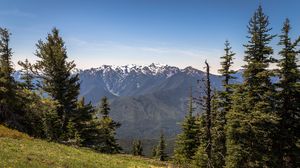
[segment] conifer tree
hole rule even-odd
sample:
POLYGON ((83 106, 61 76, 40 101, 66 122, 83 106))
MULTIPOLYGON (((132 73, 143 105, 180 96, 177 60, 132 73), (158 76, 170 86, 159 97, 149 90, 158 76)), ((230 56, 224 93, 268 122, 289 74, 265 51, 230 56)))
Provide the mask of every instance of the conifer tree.
POLYGON ((224 52, 225 50, 225 55, 220 58, 222 59, 221 64, 222 68, 218 70, 222 77, 223 89, 222 91, 215 92, 214 95, 212 102, 213 124, 212 136, 213 156, 213 161, 214 167, 222 167, 225 165, 226 147, 226 138, 225 131, 226 119, 226 115, 231 107, 231 100, 230 100, 232 92, 231 80, 235 78, 232 75, 236 72, 231 69, 231 67, 233 63, 233 56, 236 54, 231 51, 230 43, 226 40, 225 45, 224 52))
POLYGON ((271 56, 273 50, 269 45, 270 41, 274 38, 274 35, 269 34, 270 30, 268 17, 264 14, 261 5, 255 12, 249 23, 248 30, 249 35, 248 36, 249 39, 248 44, 244 45, 246 49, 245 56, 246 65, 244 66, 245 70, 243 75, 244 79, 244 83, 240 87, 236 88, 231 100, 234 102, 227 116, 226 135, 227 138, 226 143, 227 152, 226 163, 226 167, 270 167, 274 166, 275 157, 271 149, 273 141, 272 136, 276 130, 276 124, 278 119, 274 111, 274 87, 270 81, 271 71, 267 69, 274 60, 271 56))
POLYGON ((299 130, 300 116, 300 83, 299 85, 300 78, 299 65, 297 65, 297 55, 299 55, 300 51, 297 47, 300 42, 300 36, 293 42, 290 37, 290 32, 291 28, 290 23, 287 18, 283 26, 279 44, 283 49, 278 53, 281 57, 278 64, 279 69, 278 72, 279 79, 278 88, 277 104, 278 110, 278 114, 280 118, 279 125, 279 130, 275 137, 277 141, 274 145, 274 150, 279 154, 278 167, 287 167, 285 168, 300 167, 300 162, 299 158, 300 152, 299 146, 297 146, 297 142, 300 138, 299 130))
POLYGON ((192 160, 199 145, 198 137, 197 137, 199 133, 198 134, 199 129, 197 126, 195 116, 193 116, 194 106, 193 108, 193 103, 192 90, 191 93, 189 103, 189 107, 188 112, 182 124, 182 133, 178 135, 174 152, 174 155, 175 163, 182 164, 180 165, 186 164, 190 164, 191 159, 192 160))
POLYGON ((4 122, 9 125, 13 127, 20 127, 17 121, 19 117, 21 112, 17 107, 18 103, 17 98, 17 86, 15 81, 12 75, 14 71, 11 60, 12 58, 12 50, 9 45, 10 39, 10 35, 11 35, 8 30, 4 28, 0 28, 0 123, 4 122))
MULTIPOLYGON (((77 138, 74 138, 78 140, 76 141, 80 141, 80 145, 96 149, 97 144, 101 143, 101 136, 100 124, 97 118, 96 113, 97 112, 90 102, 86 104, 85 102, 85 98, 83 97, 78 101, 77 106, 77 108, 78 112, 73 116, 72 117, 72 121, 75 125, 74 126, 78 134, 77 138)), ((73 137, 76 137, 76 135, 73 135, 73 137)))
POLYGON ((204 125, 200 125, 200 144, 196 152, 194 165, 202 167, 213 167, 212 162, 212 108, 212 94, 210 76, 210 67, 206 60, 205 62, 206 68, 205 84, 204 95, 201 101, 201 105, 202 107, 205 111, 199 119, 201 124, 205 124, 205 127, 204 125))
POLYGON ((196 152, 191 163, 192 163, 193 167, 207 167, 211 165, 207 163, 210 161, 208 159, 207 150, 206 152, 207 145, 206 132, 206 122, 205 115, 203 114, 198 114, 196 117, 196 124, 199 130, 198 131, 198 138, 199 144, 196 152))
POLYGON ((116 129, 120 127, 120 123, 113 121, 112 118, 109 117, 110 108, 109 103, 107 97, 103 97, 101 101, 100 113, 102 116, 102 117, 99 124, 100 124, 101 134, 100 139, 101 137, 101 142, 102 143, 98 144, 97 149, 98 150, 105 153, 118 153, 121 151, 121 147, 119 145, 116 141, 115 134, 116 136, 116 129))
MULTIPOLYGON (((44 43, 41 39, 37 44, 36 55, 39 59, 35 65, 38 72, 38 77, 41 78, 42 82, 40 86, 51 98, 59 103, 57 111, 58 116, 62 122, 61 125, 62 132, 67 132, 67 128, 68 122, 72 119, 69 118, 77 112, 77 98, 79 94, 79 87, 80 89, 78 74, 71 74, 75 67, 74 61, 68 62, 67 59, 67 54, 65 45, 63 39, 60 37, 58 29, 54 28, 51 34, 48 35, 44 43)), ((65 140, 66 136, 62 136, 65 140)))
POLYGON ((135 156, 143 156, 143 150, 142 141, 140 140, 135 140, 134 142, 133 140, 132 154, 135 156))
POLYGON ((161 161, 166 161, 168 157, 165 151, 166 147, 166 144, 163 132, 161 132, 159 141, 156 151, 156 157, 161 161))

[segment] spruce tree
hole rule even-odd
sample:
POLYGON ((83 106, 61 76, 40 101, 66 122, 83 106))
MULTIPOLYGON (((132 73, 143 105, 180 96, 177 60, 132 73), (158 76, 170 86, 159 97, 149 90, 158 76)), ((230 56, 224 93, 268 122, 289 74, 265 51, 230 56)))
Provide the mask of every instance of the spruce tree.
MULTIPOLYGON (((77 112, 77 98, 79 94, 79 87, 80 89, 78 74, 71 74, 75 67, 74 61, 68 62, 67 59, 68 58, 65 45, 63 39, 60 37, 58 28, 57 30, 55 27, 50 35, 49 33, 44 43, 41 39, 37 44, 36 55, 39 59, 35 65, 38 72, 38 76, 42 81, 40 86, 51 98, 59 103, 57 111, 58 116, 62 122, 61 125, 62 132, 65 133, 68 131, 67 128, 68 123, 71 119, 72 115, 77 112)), ((61 135, 62 139, 67 140, 67 136, 61 135)))
POLYGON ((12 58, 12 50, 9 45, 10 39, 10 35, 11 35, 8 30, 4 28, 0 28, 0 123, 5 123, 13 127, 20 127, 18 121, 20 116, 21 110, 17 108, 18 103, 17 96, 17 86, 15 81, 12 75, 14 71, 11 60, 12 58))
POLYGON ((290 23, 287 18, 283 26, 279 44, 283 49, 278 53, 281 57, 278 64, 279 69, 278 72, 279 79, 278 88, 277 104, 278 110, 278 114, 280 118, 279 125, 279 130, 275 137, 277 141, 274 145, 274 150, 279 154, 278 167, 287 167, 285 168, 299 167, 300 162, 299 158, 300 152, 299 146, 297 146, 297 142, 300 138, 299 130, 300 116, 300 83, 299 85, 300 78, 299 65, 297 65, 297 55, 299 55, 300 51, 297 47, 300 42, 300 36, 293 42, 290 37, 290 32, 291 28, 290 23))
POLYGON ((234 54, 231 50, 230 44, 226 39, 225 46, 224 50, 226 54, 220 58, 222 59, 221 64, 222 68, 218 70, 222 77, 223 89, 222 91, 215 91, 214 96, 212 101, 213 125, 212 135, 213 155, 213 161, 214 167, 222 167, 225 165, 226 147, 226 138, 225 131, 226 119, 226 115, 231 107, 231 95, 233 91, 232 88, 232 82, 231 80, 235 78, 232 75, 236 72, 231 69, 235 53, 234 54))
POLYGON ((178 135, 174 152, 174 159, 175 163, 183 165, 186 164, 190 164, 191 159, 192 160, 199 145, 198 136, 197 138, 199 129, 197 126, 195 116, 193 116, 194 107, 193 106, 193 99, 192 94, 191 92, 189 103, 189 107, 188 112, 182 124, 182 133, 178 135))
POLYGON ((143 150, 142 141, 140 140, 135 140, 133 141, 132 154, 135 156, 143 156, 143 150))
POLYGON ((161 161, 166 161, 168 157, 165 151, 166 147, 166 144, 163 132, 161 132, 159 141, 156 151, 156 157, 161 161))
POLYGON ((119 145, 116 141, 117 141, 115 137, 116 133, 116 129, 120 127, 120 123, 116 122, 110 117, 109 118, 110 106, 107 97, 103 97, 101 101, 100 113, 102 116, 102 118, 100 120, 100 126, 101 132, 100 139, 101 137, 101 142, 102 143, 98 144, 97 149, 98 150, 104 153, 118 153, 121 151, 121 147, 119 145))
POLYGON ((250 21, 248 27, 249 39, 248 44, 244 45, 246 49, 244 59, 246 62, 244 73, 244 82, 240 87, 236 88, 232 98, 233 105, 227 116, 226 135, 227 138, 226 143, 227 152, 226 163, 226 167, 270 167, 274 166, 275 157, 271 149, 272 148, 273 138, 278 118, 274 112, 274 87, 270 80, 271 71, 267 69, 274 60, 271 56, 273 53, 273 49, 268 45, 275 36, 270 34, 269 22, 268 17, 264 14, 261 6, 258 7, 250 21))

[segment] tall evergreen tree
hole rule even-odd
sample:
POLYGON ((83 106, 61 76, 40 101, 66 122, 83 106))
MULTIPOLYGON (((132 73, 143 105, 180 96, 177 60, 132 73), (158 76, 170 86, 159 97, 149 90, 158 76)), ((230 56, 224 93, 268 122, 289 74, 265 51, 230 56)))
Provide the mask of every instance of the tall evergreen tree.
POLYGON ((71 116, 77 111, 77 98, 79 94, 79 88, 80 88, 78 75, 71 74, 75 67, 74 61, 68 62, 67 59, 67 54, 65 45, 63 39, 60 37, 58 29, 54 28, 51 34, 47 34, 46 43, 40 40, 37 45, 36 55, 39 59, 35 65, 38 71, 38 77, 42 79, 41 87, 51 98, 59 103, 57 111, 59 117, 62 122, 61 127, 63 132, 67 132, 67 126, 71 116))
POLYGON ((210 76, 210 67, 206 60, 205 62, 206 67, 205 85, 204 94, 205 94, 202 99, 201 104, 202 108, 206 111, 204 113, 200 119, 200 123, 202 123, 199 129, 202 130, 201 126, 203 126, 202 124, 205 124, 204 129, 205 127, 204 131, 200 131, 200 144, 198 148, 197 152, 195 156, 195 160, 194 165, 202 167, 213 167, 212 156, 212 94, 210 76))
POLYGON ((272 167, 275 160, 274 154, 271 149, 273 141, 272 136, 276 130, 276 124, 278 119, 274 111, 274 87, 270 81, 271 71, 267 69, 270 63, 274 62, 271 56, 273 50, 269 45, 270 41, 275 37, 269 33, 270 30, 268 17, 264 14, 261 6, 259 6, 250 21, 248 27, 249 39, 248 44, 244 45, 246 49, 245 56, 246 65, 244 66, 245 70, 243 75, 244 79, 244 83, 238 88, 236 90, 233 96, 233 105, 227 116, 227 139, 226 144, 227 150, 226 167, 272 167))
POLYGON ((278 53, 281 57, 278 64, 279 69, 278 74, 279 78, 278 89, 278 96, 277 100, 278 106, 278 114, 280 118, 279 125, 279 130, 275 137, 277 141, 274 145, 274 150, 279 154, 278 167, 287 167, 285 168, 299 167, 300 162, 299 158, 300 152, 299 146, 297 146, 297 142, 300 138, 299 128, 300 118, 300 78, 299 65, 297 65, 297 55, 299 55, 300 51, 297 47, 300 42, 300 36, 293 42, 290 37, 290 32, 291 28, 290 23, 287 18, 283 26, 279 44, 283 49, 278 53))
POLYGON ((116 129, 120 127, 120 123, 113 121, 112 118, 109 117, 110 107, 107 97, 103 97, 101 101, 100 113, 102 116, 102 117, 99 124, 100 124, 101 134, 101 142, 102 143, 98 144, 97 150, 98 150, 105 153, 118 153, 121 151, 121 147, 119 145, 116 141, 115 134, 116 136, 116 129))
POLYGON ((194 109, 193 104, 192 90, 191 90, 189 103, 189 107, 188 112, 182 124, 182 133, 178 135, 174 152, 174 157, 175 163, 183 165, 184 164, 190 164, 191 159, 192 160, 199 145, 198 137, 197 137, 199 133, 198 134, 199 129, 197 126, 195 117, 193 114, 194 109))
POLYGON ((4 28, 0 28, 0 123, 4 122, 11 126, 16 127, 18 127, 18 122, 17 122, 19 115, 20 111, 16 108, 18 103, 17 98, 17 86, 15 81, 12 75, 14 71, 11 60, 12 58, 12 50, 9 45, 10 39, 10 35, 11 35, 8 30, 4 28))
POLYGON ((213 161, 214 167, 222 167, 225 165, 226 147, 226 138, 225 131, 226 119, 226 115, 231 107, 231 95, 233 91, 232 92, 231 80, 234 79, 233 74, 236 72, 231 69, 231 67, 233 63, 233 56, 236 54, 231 51, 230 43, 226 40, 225 45, 224 52, 225 50, 225 55, 220 58, 222 59, 221 64, 222 68, 218 70, 222 77, 223 88, 224 90, 217 92, 215 92, 212 102, 213 106, 213 108, 212 112, 214 117, 213 118, 212 142, 213 148, 213 161))
POLYGON ((166 144, 163 132, 161 132, 159 141, 156 151, 156 157, 161 161, 166 161, 168 157, 165 151, 166 147, 166 144))

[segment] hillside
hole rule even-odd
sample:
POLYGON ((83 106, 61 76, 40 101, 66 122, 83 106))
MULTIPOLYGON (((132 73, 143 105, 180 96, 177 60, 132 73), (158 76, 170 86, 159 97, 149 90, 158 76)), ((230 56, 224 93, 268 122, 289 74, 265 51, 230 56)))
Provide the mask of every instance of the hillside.
POLYGON ((142 158, 138 157, 134 157, 129 155, 110 155, 97 153, 91 150, 82 148, 76 148, 42 140, 34 139, 24 134, 17 131, 12 130, 0 125, 0 163, 1 167, 12 167, 21 168, 44 167, 83 167, 88 168, 92 167, 109 168, 128 168, 132 167, 139 168, 147 168, 166 167, 163 163, 149 159, 142 158))

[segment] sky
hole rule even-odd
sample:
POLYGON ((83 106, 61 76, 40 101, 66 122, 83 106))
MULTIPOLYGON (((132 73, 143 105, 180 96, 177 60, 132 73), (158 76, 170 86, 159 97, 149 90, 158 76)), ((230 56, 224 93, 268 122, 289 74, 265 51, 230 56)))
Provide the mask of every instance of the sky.
MULTIPOLYGON (((247 24, 260 3, 262 4, 265 13, 269 16, 273 34, 279 34, 285 18, 289 18, 292 26, 292 36, 294 40, 300 33, 300 0, 294 0, 168 0, 43 0, 0 0, 0 26, 10 29, 11 34, 11 46, 14 52, 13 61, 16 69, 18 69, 17 61, 28 59, 33 62, 37 59, 34 54, 38 40, 44 40, 53 27, 57 27, 66 44, 69 60, 74 60, 78 68, 83 69, 100 66, 104 64, 113 65, 124 65, 129 64, 148 65, 152 63, 168 64, 182 68, 190 66, 200 69, 204 68, 204 61, 207 59, 211 66, 212 72, 216 73, 220 66, 220 57, 224 53, 223 49, 225 40, 229 40, 232 46, 233 51, 237 53, 234 62, 234 69, 238 69, 243 65, 244 49, 243 44, 247 44, 247 24)), ((275 58, 280 48, 275 46, 279 41, 278 37, 271 42, 275 49, 275 58)))

